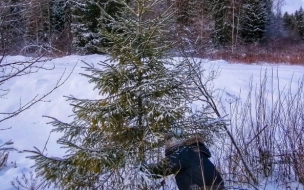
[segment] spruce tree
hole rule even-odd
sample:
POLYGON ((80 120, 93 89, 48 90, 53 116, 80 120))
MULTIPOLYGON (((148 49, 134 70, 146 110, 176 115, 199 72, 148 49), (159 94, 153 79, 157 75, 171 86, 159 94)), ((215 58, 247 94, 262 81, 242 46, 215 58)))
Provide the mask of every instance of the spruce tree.
POLYGON ((267 14, 268 8, 268 6, 266 6, 265 1, 257 0, 245 0, 243 6, 243 10, 241 15, 242 15, 240 20, 241 26, 241 35, 243 39, 246 43, 259 42, 264 39, 266 32, 266 28, 268 20, 267 14))
POLYGON ((50 16, 51 32, 56 34, 57 35, 58 35, 64 30, 67 14, 68 11, 67 0, 54 0, 49 2, 50 10, 50 16))
POLYGON ((69 0, 53 0, 49 2, 50 10, 50 29, 51 35, 50 44, 52 48, 56 51, 58 51, 58 49, 60 53, 70 53, 71 51, 72 45, 71 24, 71 1, 69 0))
POLYGON ((186 108, 184 103, 185 93, 183 83, 175 71, 173 63, 167 53, 174 44, 167 40, 168 30, 174 11, 170 9, 164 9, 165 0, 135 0, 128 3, 123 0, 115 0, 120 6, 119 13, 115 18, 101 7, 102 19, 100 30, 103 34, 103 38, 108 41, 109 46, 101 46, 100 50, 105 51, 110 58, 96 66, 87 64, 87 70, 93 73, 89 75, 85 74, 95 86, 102 98, 95 100, 86 100, 69 97, 75 116, 74 122, 66 123, 54 119, 52 123, 56 132, 62 132, 63 136, 57 141, 69 151, 63 158, 47 157, 38 150, 32 152, 31 158, 35 160, 37 173, 45 179, 47 184, 54 184, 64 189, 154 189, 152 181, 146 180, 137 169, 142 162, 157 162, 161 157, 160 152, 164 134, 173 127, 175 122, 183 118, 186 108), (112 30, 105 29, 110 25, 112 30))
POLYGON ((293 31, 295 28, 295 19, 293 14, 289 14, 288 12, 285 12, 283 16, 283 25, 285 30, 289 31, 293 31))
POLYGON ((296 26, 298 34, 299 34, 300 38, 304 40, 304 11, 302 7, 299 7, 301 8, 297 11, 295 13, 296 26))
POLYGON ((88 0, 72 0, 71 3, 71 18, 72 16, 71 30, 73 37, 73 41, 74 51, 82 54, 97 53, 96 48, 98 46, 101 44, 100 37, 98 31, 98 20, 100 17, 100 12, 98 7, 94 1, 88 0))
MULTIPOLYGON (((77 53, 85 54, 100 53, 106 53, 98 51, 98 47, 107 45, 107 42, 105 42, 100 29, 102 25, 102 19, 104 23, 105 22, 102 18, 102 14, 100 8, 104 9, 107 13, 113 17, 116 17, 122 5, 112 0, 70 0, 72 16, 72 26, 71 31, 73 35, 73 44, 77 53)), ((106 25, 108 26, 103 25, 103 27, 107 27, 108 30, 111 30, 111 25, 106 25)))
POLYGON ((227 45, 231 40, 231 24, 228 18, 227 17, 230 13, 228 8, 229 2, 226 0, 211 0, 212 4, 211 14, 213 15, 214 22, 214 26, 213 41, 216 47, 223 47, 227 45))

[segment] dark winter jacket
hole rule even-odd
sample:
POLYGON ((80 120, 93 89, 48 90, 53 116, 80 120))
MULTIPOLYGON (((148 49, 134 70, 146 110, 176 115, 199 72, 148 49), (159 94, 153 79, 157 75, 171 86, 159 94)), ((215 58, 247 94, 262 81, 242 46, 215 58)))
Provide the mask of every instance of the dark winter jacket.
POLYGON ((223 181, 220 175, 217 171, 215 167, 209 159, 211 156, 210 152, 203 143, 203 139, 196 137, 190 139, 182 141, 171 147, 166 147, 166 154, 165 152, 166 159, 161 162, 157 164, 148 166, 151 173, 163 176, 166 176, 171 174, 175 174, 175 177, 179 190, 188 190, 195 186, 205 189, 201 187, 209 187, 209 189, 223 189, 224 185, 223 181))

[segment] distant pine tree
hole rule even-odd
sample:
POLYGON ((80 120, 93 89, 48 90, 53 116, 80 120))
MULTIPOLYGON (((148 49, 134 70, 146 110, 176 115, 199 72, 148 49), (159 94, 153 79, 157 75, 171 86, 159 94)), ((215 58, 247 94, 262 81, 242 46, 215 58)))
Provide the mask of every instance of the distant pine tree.
POLYGON ((161 158, 160 153, 164 133, 172 128, 173 123, 184 117, 185 108, 185 90, 183 82, 175 71, 173 62, 167 55, 174 44, 166 39, 169 31, 167 29, 175 12, 170 9, 163 9, 166 0, 139 0, 128 3, 122 0, 115 0, 122 7, 115 18, 105 10, 101 9, 103 21, 99 23, 103 37, 108 42, 110 46, 99 46, 101 50, 109 55, 109 61, 101 62, 97 67, 87 64, 87 70, 93 73, 86 75, 103 97, 97 100, 86 100, 70 97, 75 115, 74 121, 70 123, 65 123, 55 119, 52 123, 55 127, 54 131, 63 133, 62 137, 57 141, 62 145, 67 148, 68 152, 64 158, 57 158, 47 157, 37 150, 31 158, 36 160, 36 169, 39 175, 45 178, 48 184, 52 183, 65 189, 154 189, 152 181, 146 180, 139 173, 138 166, 143 162, 156 161, 161 158), (112 30, 106 28, 111 26, 112 30))
MULTIPOLYGON (((102 0, 73 0, 71 2, 72 24, 71 30, 73 37, 73 43, 75 47, 75 51, 79 53, 85 54, 100 53, 105 53, 98 51, 98 47, 103 46, 108 44, 104 41, 103 35, 100 30, 102 21, 103 22, 101 9, 104 9, 107 13, 113 17, 116 17, 122 5, 114 1, 102 0)), ((111 26, 107 24, 107 29, 111 31, 111 26)))
POLYGON ((214 23, 214 27, 213 40, 214 44, 218 47, 222 47, 228 45, 228 44, 231 40, 231 25, 230 20, 226 16, 230 14, 229 9, 229 1, 225 0, 212 0, 212 7, 211 12, 213 15, 214 23))
POLYGON ((98 29, 98 20, 100 17, 100 10, 94 1, 80 0, 76 0, 71 2, 71 18, 72 16, 71 30, 73 37, 73 44, 75 48, 75 51, 82 54, 97 53, 96 47, 101 44, 100 35, 98 29))
POLYGON ((300 38, 304 40, 304 11, 302 7, 301 6, 299 10, 295 12, 295 19, 297 31, 300 37, 300 38))
POLYGON ((283 25, 285 30, 289 30, 293 31, 295 28, 295 19, 293 14, 289 14, 288 12, 285 12, 283 16, 283 25))
POLYGON ((57 35, 64 30, 66 20, 68 11, 67 0, 54 0, 49 2, 50 10, 51 29, 52 34, 53 33, 56 33, 57 35))
POLYGON ((243 8, 240 21, 241 27, 241 35, 244 41, 244 42, 248 43, 255 42, 259 42, 265 38, 266 31, 266 27, 268 22, 268 6, 266 6, 265 1, 257 0, 244 0, 243 8))

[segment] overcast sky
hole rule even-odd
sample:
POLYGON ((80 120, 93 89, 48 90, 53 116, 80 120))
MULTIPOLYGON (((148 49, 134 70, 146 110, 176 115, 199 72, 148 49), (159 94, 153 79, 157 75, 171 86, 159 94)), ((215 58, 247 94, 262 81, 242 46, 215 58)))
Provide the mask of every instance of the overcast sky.
POLYGON ((285 0, 285 4, 282 8, 282 12, 283 14, 287 11, 289 13, 294 13, 297 9, 298 11, 301 6, 304 8, 304 0, 285 0))

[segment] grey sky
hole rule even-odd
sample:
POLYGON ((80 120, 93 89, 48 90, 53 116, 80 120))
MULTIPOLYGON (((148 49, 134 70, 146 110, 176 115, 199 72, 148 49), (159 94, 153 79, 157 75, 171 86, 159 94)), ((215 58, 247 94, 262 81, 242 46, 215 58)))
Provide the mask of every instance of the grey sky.
POLYGON ((304 0, 285 0, 285 4, 282 8, 282 11, 283 15, 286 11, 289 13, 293 13, 297 10, 302 6, 304 9, 304 0))

